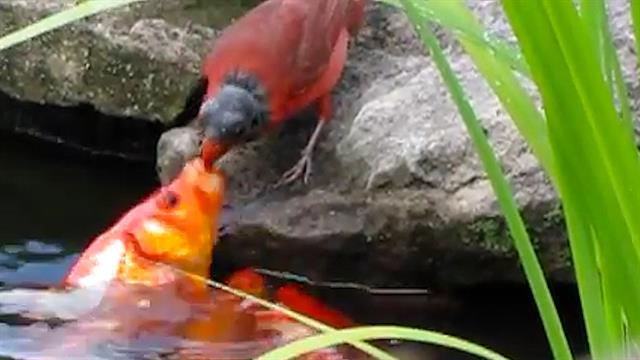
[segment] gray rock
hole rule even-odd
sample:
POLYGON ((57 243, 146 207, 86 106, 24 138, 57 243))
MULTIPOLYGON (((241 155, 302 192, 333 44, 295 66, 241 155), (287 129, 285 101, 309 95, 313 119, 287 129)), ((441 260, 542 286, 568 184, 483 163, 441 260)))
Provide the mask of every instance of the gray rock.
MULTIPOLYGON (((115 9, 105 14, 88 18, 9 49, 0 54, 0 90, 19 100, 67 106, 89 103, 101 112, 112 115, 137 117, 168 123, 183 108, 185 95, 198 77, 199 58, 206 49, 205 44, 216 36, 214 30, 196 25, 180 27, 158 18, 157 14, 177 6, 180 2, 175 0, 161 6, 147 4, 115 9)), ((27 0, 8 1, 0 1, 0 32, 5 33, 31 23, 35 20, 59 10, 73 2, 64 0, 47 1, 27 0)))
POLYGON ((158 156, 157 161, 157 170, 160 181, 164 184, 168 183, 172 179, 180 172, 185 162, 197 156, 199 148, 201 137, 199 133, 196 129, 189 127, 180 127, 168 131, 162 134, 158 142, 157 149, 158 156))
MULTIPOLYGON (((220 165, 229 176, 229 200, 235 208, 232 224, 217 251, 217 255, 237 262, 302 274, 317 280, 358 281, 374 285, 393 285, 452 286, 497 281, 520 281, 524 280, 492 190, 458 113, 432 61, 421 54, 421 48, 404 16, 384 7, 376 7, 369 12, 369 23, 350 51, 350 60, 334 99, 336 114, 315 155, 312 184, 276 189, 272 187, 280 174, 295 162, 313 126, 313 116, 300 116, 301 129, 293 124, 265 139, 236 149, 222 159, 220 165)), ((555 195, 547 179, 488 86, 456 45, 443 34, 443 42, 478 114, 482 120, 513 184, 548 272, 558 281, 573 281, 555 195)), ((478 8, 486 21, 495 22, 496 6, 483 2, 478 8)))
MULTIPOLYGON (((312 115, 304 114, 273 135, 234 150, 219 161, 229 178, 228 200, 234 209, 224 240, 220 242, 215 255, 235 262, 302 274, 315 280, 354 281, 375 285, 453 286, 502 281, 523 282, 524 278, 492 190, 462 122, 432 61, 426 56, 404 14, 377 3, 368 10, 368 23, 350 50, 350 59, 334 98, 335 114, 316 151, 311 184, 273 189, 279 175, 294 164, 315 123, 312 115)), ((171 0, 137 5, 85 20, 0 54, 0 91, 22 100, 71 106, 87 102, 106 114, 139 117, 168 124, 181 109, 195 79, 208 41, 215 38, 216 31, 206 25, 216 20, 203 15, 201 5, 171 0)), ((457 44, 446 31, 437 33, 473 104, 507 173, 547 272, 555 281, 574 281, 556 194, 494 95, 457 44)), ((157 169, 162 182, 169 181, 188 158, 197 153, 198 130, 187 127, 166 131, 158 143, 157 169)), ((5 32, 62 7, 70 1, 0 0, 0 31, 5 32)), ((617 46, 621 51, 624 74, 634 74, 636 65, 627 1, 609 1, 617 46)), ((468 2, 489 31, 514 41, 498 1, 476 0, 468 2)), ((635 76, 630 76, 634 110, 638 109, 638 84, 635 76)))

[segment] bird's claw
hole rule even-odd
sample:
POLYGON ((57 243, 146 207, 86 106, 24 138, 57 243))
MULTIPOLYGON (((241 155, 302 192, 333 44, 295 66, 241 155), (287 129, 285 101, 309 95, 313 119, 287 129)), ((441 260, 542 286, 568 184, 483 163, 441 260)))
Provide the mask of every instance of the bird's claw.
POLYGON ((302 155, 297 164, 287 171, 282 176, 275 186, 277 188, 283 185, 291 183, 303 176, 303 182, 308 185, 312 169, 312 155, 322 129, 327 122, 323 120, 320 120, 307 144, 302 152, 302 155))
POLYGON ((297 163, 290 169, 283 174, 280 179, 276 185, 276 188, 289 184, 293 182, 302 177, 304 183, 308 185, 312 168, 312 156, 311 152, 307 151, 303 151, 303 154, 297 163))

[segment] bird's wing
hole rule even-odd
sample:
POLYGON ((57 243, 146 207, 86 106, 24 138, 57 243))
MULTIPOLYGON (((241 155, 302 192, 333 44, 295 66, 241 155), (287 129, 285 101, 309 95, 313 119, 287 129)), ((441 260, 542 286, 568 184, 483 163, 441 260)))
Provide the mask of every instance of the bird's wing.
POLYGON ((323 75, 327 68, 333 50, 340 33, 347 25, 351 0, 270 0, 259 5, 227 28, 217 41, 214 48, 205 61, 203 72, 208 76, 211 86, 216 86, 216 82, 235 67, 249 70, 259 75, 266 86, 287 87, 294 91, 306 88, 323 75))

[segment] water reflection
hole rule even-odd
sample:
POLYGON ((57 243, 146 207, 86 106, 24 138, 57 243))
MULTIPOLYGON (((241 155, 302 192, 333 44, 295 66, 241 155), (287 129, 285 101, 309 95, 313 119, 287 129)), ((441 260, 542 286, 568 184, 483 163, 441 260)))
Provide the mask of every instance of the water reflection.
POLYGON ((0 132, 0 167, 2 175, 0 179, 0 244, 5 245, 15 244, 20 246, 23 239, 49 239, 46 244, 65 249, 67 253, 80 251, 90 240, 157 185, 153 163, 129 163, 109 158, 83 156, 51 145, 0 132), (61 239, 57 244, 54 240, 61 239))
MULTIPOLYGON (((0 310, 0 357, 52 359, 139 359, 178 358, 180 354, 194 358, 207 358, 206 354, 234 358, 250 355, 265 345, 255 341, 225 341, 205 342, 175 335, 169 329, 179 329, 186 322, 184 313, 197 310, 196 304, 187 306, 174 298, 147 311, 139 311, 135 302, 113 303, 108 307, 103 303, 100 311, 90 312, 99 301, 102 291, 98 289, 84 293, 65 293, 41 289, 47 286, 56 286, 84 247, 120 215, 156 186, 153 164, 113 162, 105 159, 86 159, 1 133, 0 168, 0 194, 3 200, 0 204, 0 293, 4 298, 4 310, 0 310), (138 318, 135 323, 144 323, 145 318, 157 326, 154 331, 138 331, 133 339, 111 329, 115 322, 108 315, 117 311, 138 318), (167 319, 165 315, 175 313, 181 316, 167 319), (40 289, 28 289, 36 284, 40 289)), ((322 288, 311 289, 315 295, 364 324, 398 324, 438 330, 477 341, 515 359, 534 360, 551 358, 546 339, 528 288, 524 286, 491 288, 484 286, 477 289, 454 293, 455 303, 432 296, 374 296, 360 292, 322 288)), ((584 353, 585 343, 575 288, 555 293, 560 312, 568 328, 571 344, 577 353, 584 353)), ((441 359, 452 360, 475 359, 457 352, 435 352, 433 348, 412 344, 402 344, 393 347, 403 353, 399 359, 441 359)), ((214 273, 219 279, 226 265, 223 259, 216 259, 214 273)), ((156 289, 158 296, 167 290, 156 289)), ((128 324, 130 332, 136 326, 128 324)))
POLYGON ((249 359, 283 343, 277 334, 260 332, 252 320, 255 311, 264 310, 255 304, 249 307, 240 299, 192 284, 193 279, 174 271, 174 281, 165 285, 151 287, 116 281, 101 286, 65 290, 49 289, 6 288, 0 291, 0 311, 6 322, 0 325, 0 355, 21 359, 27 358, 50 359, 72 358, 93 359, 149 359, 158 357, 188 359, 249 359), (206 294, 194 293, 195 288, 206 289, 206 294), (188 286, 195 286, 185 291, 188 286))
POLYGON ((9 286, 23 284, 52 285, 57 283, 71 265, 78 257, 77 255, 64 255, 64 249, 55 242, 47 243, 36 240, 24 240, 26 241, 0 245, 0 285, 4 284, 9 286))

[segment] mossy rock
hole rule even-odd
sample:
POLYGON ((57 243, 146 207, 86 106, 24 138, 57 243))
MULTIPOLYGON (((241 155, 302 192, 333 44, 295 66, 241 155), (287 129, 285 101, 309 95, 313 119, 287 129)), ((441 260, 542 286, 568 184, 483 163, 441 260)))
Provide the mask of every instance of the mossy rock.
MULTIPOLYGON (((110 11, 66 26, 4 51, 0 57, 0 90, 19 100, 40 103, 69 106, 87 103, 104 113, 116 116, 130 116, 169 124, 182 109, 186 98, 197 79, 202 58, 214 40, 217 32, 215 28, 227 24, 254 3, 249 1, 221 1, 176 1, 146 2, 110 11)), ((0 2, 0 29, 5 33, 27 25, 38 19, 62 9, 69 1, 58 0, 49 2, 27 1, 0 2)))

